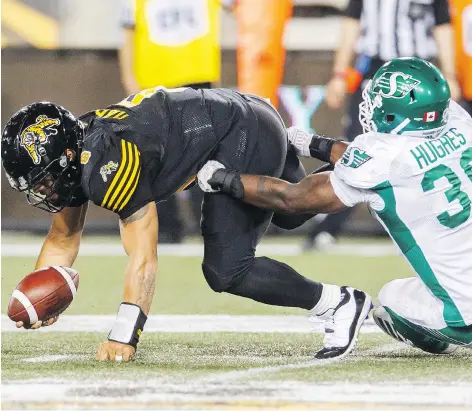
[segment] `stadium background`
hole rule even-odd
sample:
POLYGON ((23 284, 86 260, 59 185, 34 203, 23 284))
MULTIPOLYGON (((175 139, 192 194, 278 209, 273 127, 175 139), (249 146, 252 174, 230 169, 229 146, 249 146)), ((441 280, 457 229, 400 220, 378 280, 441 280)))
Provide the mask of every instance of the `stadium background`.
MULTIPOLYGON (((116 215, 91 205, 80 253, 73 267, 80 273, 80 286, 74 301, 56 324, 33 331, 18 329, 6 314, 12 291, 23 277, 33 269, 51 216, 26 204, 24 196, 11 190, 2 172, 2 236, 1 325, 2 409, 227 409, 298 409, 393 409, 398 410, 437 409, 472 409, 472 350, 462 349, 450 356, 433 356, 398 343, 384 333, 370 319, 365 323, 356 352, 342 362, 313 362, 313 353, 322 343, 322 324, 310 322, 304 310, 266 305, 225 293, 213 293, 201 273, 202 246, 192 237, 184 244, 160 244, 155 296, 136 359, 130 364, 95 362, 96 348, 107 337, 123 295, 124 272, 128 260, 119 239, 116 215)), ((33 101, 50 100, 65 105, 77 115, 121 100, 125 93, 121 85, 117 52, 121 40, 119 0, 2 0, 2 125, 17 109, 33 101)), ((287 124, 314 128, 320 133, 342 137, 342 110, 329 110, 324 101, 324 85, 330 77, 334 49, 338 42, 340 12, 348 0, 294 0, 294 14, 286 29, 285 43, 288 48, 283 85, 279 91, 280 110, 287 124)), ((412 276, 411 270, 389 239, 341 238, 338 244, 327 249, 303 253, 298 236, 264 236, 257 253, 278 259, 313 280, 334 284, 347 284, 367 291, 375 300, 382 285, 396 278, 412 276)), ((236 22, 233 14, 222 12, 222 87, 236 87, 236 22)), ((347 234, 377 234, 381 232, 364 207, 359 209, 346 228, 347 234)), ((309 170, 317 165, 313 160, 305 163, 309 170)))
MULTIPOLYGON (((125 94, 121 84, 117 53, 121 38, 119 1, 113 0, 79 0, 58 0, 3 0, 2 5, 2 125, 19 108, 34 101, 48 100, 64 105, 77 115, 121 100, 125 94)), ((341 10, 346 4, 347 0, 295 0, 293 16, 286 29, 285 40, 287 51, 283 85, 279 90, 280 110, 287 125, 297 125, 305 128, 310 127, 320 133, 342 138, 342 110, 330 110, 324 102, 324 84, 329 80, 334 49, 337 45, 341 10)), ((27 205, 22 194, 13 192, 2 173, 2 230, 45 232, 49 226, 49 216, 41 211, 33 209, 27 205)), ((236 87, 237 81, 236 51, 236 24, 234 14, 222 10, 221 33, 222 55, 222 87, 236 87)), ((91 205, 85 232, 117 232, 116 216, 91 205)), ((345 228, 351 234, 380 234, 381 230, 364 208, 360 208, 345 228)), ((305 164, 309 171, 317 164, 308 160, 305 164)), ((297 232, 305 230, 313 222, 309 222, 297 232)), ((197 231, 196 227, 189 226, 188 231, 197 231)), ((281 233, 273 228, 271 233, 281 233)))

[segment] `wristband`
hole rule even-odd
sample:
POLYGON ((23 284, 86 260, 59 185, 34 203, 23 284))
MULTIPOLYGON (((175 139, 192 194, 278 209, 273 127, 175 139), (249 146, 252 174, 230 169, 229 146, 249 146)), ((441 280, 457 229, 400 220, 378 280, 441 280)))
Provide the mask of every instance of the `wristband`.
POLYGON ((147 319, 147 317, 139 306, 131 303, 121 302, 115 322, 108 336, 108 340, 117 342, 133 346, 136 349, 141 334, 147 319))
POLYGON ((228 194, 233 197, 240 199, 244 197, 244 187, 241 182, 239 174, 233 171, 229 171, 225 169, 217 169, 212 176, 208 181, 208 182, 213 189, 220 189, 224 193, 228 194))
POLYGON ((330 162, 331 152, 336 140, 332 138, 324 136, 314 135, 309 146, 310 153, 311 157, 313 157, 325 162, 330 162))

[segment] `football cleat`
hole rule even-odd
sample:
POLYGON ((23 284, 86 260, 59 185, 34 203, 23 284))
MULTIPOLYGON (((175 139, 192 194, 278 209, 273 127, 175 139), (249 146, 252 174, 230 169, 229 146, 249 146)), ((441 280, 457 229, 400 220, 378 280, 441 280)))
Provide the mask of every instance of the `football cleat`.
POLYGON ((315 354, 315 358, 320 359, 342 358, 353 351, 357 343, 358 336, 360 329, 366 318, 371 308, 372 301, 370 296, 362 291, 345 286, 341 287, 341 297, 340 302, 334 309, 330 309, 317 317, 325 320, 325 336, 323 341, 324 347, 315 354))

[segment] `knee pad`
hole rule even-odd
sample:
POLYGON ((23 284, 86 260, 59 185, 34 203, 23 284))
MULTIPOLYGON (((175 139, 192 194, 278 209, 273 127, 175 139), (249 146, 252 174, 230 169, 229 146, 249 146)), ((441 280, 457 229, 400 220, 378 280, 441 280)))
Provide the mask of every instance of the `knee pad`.
POLYGON ((396 281, 398 280, 393 280, 383 285, 383 286, 379 292, 378 296, 378 300, 379 306, 386 306, 391 307, 395 305, 391 303, 394 303, 393 299, 395 299, 397 294, 398 294, 398 288, 396 285, 396 281))
POLYGON ((207 264, 203 263, 202 268, 203 273, 208 284, 213 291, 221 293, 222 292, 226 292, 234 285, 238 282, 238 278, 240 278, 239 271, 235 273, 232 273, 223 269, 217 271, 211 267, 207 264))

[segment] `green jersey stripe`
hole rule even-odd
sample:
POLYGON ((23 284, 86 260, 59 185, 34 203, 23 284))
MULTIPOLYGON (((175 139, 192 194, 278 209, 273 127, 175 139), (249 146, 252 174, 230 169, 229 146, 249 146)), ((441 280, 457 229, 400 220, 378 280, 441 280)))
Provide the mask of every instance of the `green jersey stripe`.
POLYGON ((397 214, 396 205, 396 201, 393 189, 389 181, 385 181, 372 189, 383 199, 385 206, 383 210, 376 212, 387 228, 391 236, 416 272, 432 293, 444 303, 443 317, 447 325, 459 327, 466 325, 458 309, 447 292, 438 281, 426 258, 409 229, 397 214))

